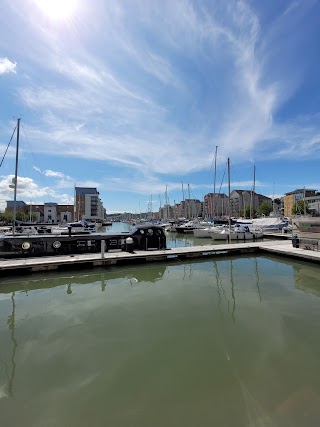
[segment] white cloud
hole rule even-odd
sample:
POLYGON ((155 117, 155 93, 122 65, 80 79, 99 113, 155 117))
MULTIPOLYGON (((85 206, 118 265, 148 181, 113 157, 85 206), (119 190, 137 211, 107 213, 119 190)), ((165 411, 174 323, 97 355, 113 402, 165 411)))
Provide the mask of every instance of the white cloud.
MULTIPOLYGON (((125 167, 125 172, 136 179, 94 182, 92 186, 111 184, 115 187, 150 193, 150 188, 154 188, 154 192, 163 188, 162 178, 169 174, 179 175, 208 169, 212 163, 215 145, 219 146, 219 165, 231 156, 233 164, 247 162, 253 159, 295 158, 297 151, 306 157, 320 156, 319 143, 319 121, 315 118, 288 119, 278 123, 278 111, 302 82, 300 73, 292 77, 297 67, 292 68, 283 57, 295 49, 284 35, 303 10, 305 3, 296 1, 274 22, 260 24, 258 3, 237 0, 208 2, 164 0, 160 2, 138 0, 133 3, 120 1, 107 3, 98 2, 94 9, 86 5, 87 14, 77 16, 77 24, 64 27, 46 26, 41 17, 28 28, 33 48, 25 57, 29 79, 21 81, 17 91, 25 109, 36 117, 24 126, 36 152, 53 157, 61 156, 85 160, 99 160, 106 170, 114 166, 125 167), (160 179, 151 181, 156 175, 160 179)), ((37 170, 46 176, 59 179, 55 188, 71 188, 74 180, 62 172, 37 170)), ((20 7, 12 6, 23 16, 22 1, 20 7)))
POLYGON ((0 57, 0 76, 1 74, 10 73, 16 73, 16 62, 12 62, 7 58, 0 57))
MULTIPOLYGON (((31 178, 18 176, 17 196, 17 200, 27 203, 40 203, 53 201, 59 203, 64 203, 68 204, 73 203, 73 194, 69 194, 61 193, 52 187, 44 186, 40 186, 31 178)), ((0 176, 0 210, 4 210, 6 206, 6 201, 12 201, 14 197, 13 189, 9 188, 9 185, 12 184, 12 179, 14 175, 0 176)))

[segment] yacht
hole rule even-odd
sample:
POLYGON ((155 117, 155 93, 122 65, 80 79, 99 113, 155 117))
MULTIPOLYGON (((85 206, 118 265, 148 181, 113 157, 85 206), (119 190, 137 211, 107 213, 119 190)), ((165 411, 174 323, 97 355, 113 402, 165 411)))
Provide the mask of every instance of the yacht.
POLYGON ((57 226, 58 227, 52 227, 51 230, 51 234, 89 234, 96 231, 96 229, 95 224, 89 224, 85 221, 79 221, 77 222, 72 222, 57 226))
POLYGON ((223 229, 225 230, 220 231, 212 230, 210 233, 212 239, 215 240, 251 240, 255 240, 261 238, 263 238, 263 232, 261 231, 250 231, 249 227, 247 226, 242 226, 238 227, 236 226, 230 229, 228 228, 223 229))

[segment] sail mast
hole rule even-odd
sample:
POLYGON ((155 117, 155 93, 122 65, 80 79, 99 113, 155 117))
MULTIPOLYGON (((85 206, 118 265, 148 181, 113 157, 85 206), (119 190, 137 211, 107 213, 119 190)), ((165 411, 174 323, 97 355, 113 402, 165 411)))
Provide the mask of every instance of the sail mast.
POLYGON ((228 158, 228 197, 229 219, 228 217, 229 229, 228 242, 231 243, 231 208, 230 191, 230 158, 228 158))
POLYGON ((13 235, 15 235, 16 225, 16 214, 17 190, 18 167, 18 161, 19 147, 20 127, 20 118, 18 118, 17 121, 17 133, 16 152, 16 158, 15 169, 14 188, 14 194, 13 213, 13 235))
POLYGON ((253 194, 255 191, 255 178, 256 180, 255 176, 256 172, 255 165, 254 166, 254 175, 253 184, 250 197, 250 219, 252 219, 253 211, 254 194, 253 194))
POLYGON ((215 150, 215 154, 214 171, 214 186, 213 203, 213 219, 215 219, 216 213, 216 168, 217 152, 218 146, 216 146, 215 150))

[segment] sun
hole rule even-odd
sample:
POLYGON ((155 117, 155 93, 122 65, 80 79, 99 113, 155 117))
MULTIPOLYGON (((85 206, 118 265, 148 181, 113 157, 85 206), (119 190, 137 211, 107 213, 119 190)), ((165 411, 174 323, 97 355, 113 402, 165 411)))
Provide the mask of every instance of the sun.
POLYGON ((41 10, 50 18, 56 20, 62 20, 67 18, 71 16, 75 12, 77 0, 36 0, 36 3, 41 10))

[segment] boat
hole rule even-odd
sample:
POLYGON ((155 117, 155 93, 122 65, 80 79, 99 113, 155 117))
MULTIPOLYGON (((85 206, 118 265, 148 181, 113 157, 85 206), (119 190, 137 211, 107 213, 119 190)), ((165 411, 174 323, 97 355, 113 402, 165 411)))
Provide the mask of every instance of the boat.
POLYGON ((179 233, 194 233, 192 232, 196 229, 200 229, 207 228, 211 223, 206 222, 206 221, 191 220, 181 225, 175 227, 175 231, 179 233))
POLYGON ((82 221, 72 222, 60 225, 55 227, 51 227, 51 233, 54 234, 88 234, 97 231, 96 229, 96 225, 94 223, 90 224, 83 220, 82 221))
POLYGON ((288 227, 289 223, 289 219, 285 217, 262 217, 264 218, 245 219, 241 219, 237 220, 237 225, 245 225, 249 227, 250 231, 254 231, 258 230, 267 233, 281 233, 283 228, 288 227))
POLYGON ((147 224, 133 227, 131 231, 118 233, 89 233, 85 234, 81 233, 69 233, 56 234, 52 233, 40 235, 38 234, 2 236, 0 239, 0 258, 20 258, 74 254, 95 253, 104 251, 117 250, 132 252, 134 250, 145 250, 166 249, 166 237, 163 227, 147 224))
POLYGON ((210 231, 211 238, 214 240, 241 240, 239 241, 245 240, 243 241, 250 240, 254 240, 258 239, 263 238, 263 232, 252 232, 248 229, 250 228, 243 229, 236 227, 230 230, 228 229, 225 229, 221 231, 214 231, 213 229, 211 233, 210 231))
POLYGON ((193 230, 193 233, 195 237, 202 238, 211 238, 211 234, 209 234, 213 231, 217 231, 218 232, 224 230, 226 227, 226 225, 219 225, 211 224, 213 225, 208 227, 202 228, 197 228, 193 230))
POLYGON ((310 217, 305 216, 301 217, 298 217, 292 218, 292 226, 297 228, 299 232, 305 232, 320 233, 320 217, 310 217))

